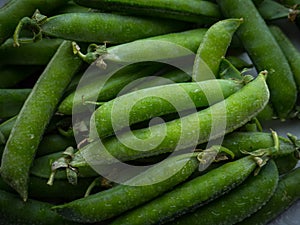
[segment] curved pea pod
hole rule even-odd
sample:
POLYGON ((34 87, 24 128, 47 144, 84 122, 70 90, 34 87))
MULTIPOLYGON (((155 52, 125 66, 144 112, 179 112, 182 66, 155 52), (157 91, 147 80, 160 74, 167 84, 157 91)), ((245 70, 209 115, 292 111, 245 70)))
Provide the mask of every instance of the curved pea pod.
POLYGON ((71 42, 64 41, 60 46, 50 62, 41 75, 36 83, 18 115, 17 119, 11 132, 6 144, 1 163, 1 177, 16 190, 25 202, 27 198, 27 194, 29 171, 35 156, 37 148, 49 122, 62 96, 72 77, 81 66, 81 60, 72 54, 72 47, 71 42))
POLYGON ((0 8, 0 19, 1 23, 0 34, 0 45, 8 38, 12 36, 13 34, 14 29, 17 25, 20 19, 25 16, 32 15, 37 8, 38 8, 42 11, 48 13, 67 3, 67 0, 52 0, 50 5, 48 0, 25 0, 21 1, 17 0, 9 0, 5 5, 0 8))
POLYGON ((172 189, 176 185, 187 179, 198 167, 199 163, 197 159, 197 153, 188 153, 169 158, 159 163, 119 185, 107 190, 61 205, 53 207, 55 211, 69 220, 80 222, 85 222, 90 223, 109 219, 150 200, 172 189))
POLYGON ((180 113, 185 110, 189 110, 195 108, 206 107, 214 104, 226 98, 241 89, 242 84, 234 81, 226 80, 215 80, 217 79, 200 82, 182 83, 165 85, 138 90, 121 96, 103 104, 94 113, 91 119, 91 125, 90 138, 98 137, 104 137, 109 136, 119 131, 124 128, 136 123, 141 122, 156 117, 165 115, 176 112, 180 113), (220 89, 220 95, 219 93, 214 96, 210 96, 208 93, 215 89, 220 89), (94 129, 92 128, 96 126, 96 134, 94 129))
POLYGON ((75 0, 77 4, 92 8, 111 11, 118 11, 123 13, 135 15, 150 16, 162 18, 168 18, 190 22, 193 22, 202 25, 206 25, 211 24, 219 19, 221 15, 217 5, 214 3, 207 1, 203 1, 189 0, 185 2, 179 1, 162 0, 154 1, 137 1, 127 0, 123 1, 117 0, 96 0, 92 1, 80 0, 75 0))
POLYGON ((279 177, 278 171, 276 165, 273 161, 269 161, 264 168, 263 167, 257 176, 251 175, 240 185, 232 190, 227 194, 218 198, 212 202, 204 206, 177 219, 169 224, 177 225, 184 224, 198 224, 199 221, 204 224, 215 225, 224 225, 235 224, 261 208, 271 197, 275 191, 278 183, 279 177))
MULTIPOLYGON (((38 31, 39 33, 47 36, 87 43, 93 42, 100 43, 106 42, 112 44, 118 44, 133 41, 139 39, 177 31, 185 30, 188 28, 188 24, 183 22, 171 20, 161 20, 153 18, 137 17, 107 13, 94 12, 82 13, 68 13, 56 15, 48 18, 40 14, 37 10, 32 18, 25 17, 21 19, 15 31, 14 36, 15 45, 19 46, 19 34, 23 27, 24 26, 32 28, 38 31)), ((37 37, 36 35, 33 39, 34 41, 37 37)))
POLYGON ((110 224, 114 225, 120 224, 124 225, 128 224, 132 225, 137 224, 162 224, 167 222, 198 208, 203 205, 225 194, 245 181, 247 177, 251 176, 257 165, 253 157, 254 156, 247 156, 235 161, 226 163, 218 168, 214 169, 199 177, 193 179, 178 186, 171 191, 163 195, 140 207, 126 213, 122 215, 110 224))
POLYGON ((224 100, 213 105, 205 109, 162 124, 158 124, 145 128, 128 132, 120 133, 118 137, 114 136, 106 138, 102 142, 98 141, 93 142, 87 145, 75 154, 74 159, 69 163, 76 168, 76 163, 81 163, 84 161, 95 162, 95 164, 106 164, 117 160, 126 161, 160 154, 189 148, 194 148, 195 145, 207 142, 223 136, 227 133, 231 132, 240 127, 249 121, 261 111, 267 103, 269 99, 269 92, 265 81, 265 77, 262 72, 256 79, 246 85, 241 89, 224 100), (219 129, 212 130, 213 123, 219 129))
POLYGON ((12 117, 18 114, 24 103, 31 91, 31 89, 0 89, 0 118, 5 118, 12 117))
POLYGON ((297 94, 296 86, 290 66, 287 60, 268 27, 266 23, 259 13, 257 9, 252 1, 234 0, 217 0, 221 10, 225 17, 232 18, 243 18, 244 21, 236 32, 253 63, 258 71, 267 70, 268 74, 267 82, 270 90, 270 100, 274 108, 275 112, 280 119, 286 119, 289 114, 295 105, 297 94))
POLYGON ((243 21, 243 19, 227 19, 219 21, 211 26, 206 33, 203 40, 200 44, 199 48, 198 48, 194 64, 193 73, 193 80, 198 81, 209 79, 213 79, 213 77, 205 77, 207 74, 206 70, 207 70, 206 66, 202 66, 204 62, 212 72, 214 76, 218 76, 219 67, 223 56, 224 57, 231 42, 233 35, 243 21))
POLYGON ((258 211, 239 223, 239 225, 264 225, 274 219, 290 207, 294 203, 300 198, 299 192, 300 168, 297 168, 292 171, 282 176, 279 181, 278 185, 275 192, 269 201, 258 211))
POLYGON ((300 89, 300 70, 299 66, 300 60, 300 52, 297 48, 285 34, 280 28, 274 25, 273 26, 269 26, 269 28, 274 37, 279 45, 290 65, 298 88, 299 91, 300 89))
POLYGON ((51 225, 62 225, 75 224, 63 219, 61 216, 60 216, 51 210, 52 204, 36 200, 29 200, 25 203, 20 200, 19 196, 0 190, 0 210, 1 224, 5 225, 18 224, 28 224, 51 225))
POLYGON ((47 64, 55 53, 60 45, 64 41, 61 39, 44 39, 38 42, 32 43, 25 43, 18 47, 18 48, 14 46, 14 40, 11 38, 1 45, 0 49, 0 53, 1 63, 8 65, 41 65, 43 66, 47 64))

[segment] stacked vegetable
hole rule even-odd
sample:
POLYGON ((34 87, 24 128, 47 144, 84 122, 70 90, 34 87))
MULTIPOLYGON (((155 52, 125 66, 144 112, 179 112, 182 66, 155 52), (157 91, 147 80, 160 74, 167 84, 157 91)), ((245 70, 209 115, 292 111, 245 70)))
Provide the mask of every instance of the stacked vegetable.
POLYGON ((297 103, 300 84, 300 53, 288 35, 278 25, 278 21, 293 24, 297 30, 299 0, 272 1, 228 0, 205 1, 195 0, 178 1, 162 0, 143 1, 139 0, 80 0, 66 1, 28 0, 10 0, 0 8, 0 77, 0 148, 2 156, 0 171, 0 224, 208 224, 266 224, 290 207, 300 196, 298 191, 300 171, 297 166, 300 146, 296 136, 289 133, 285 136, 278 135, 276 131, 264 129, 264 122, 272 120, 298 120, 298 107, 297 103))

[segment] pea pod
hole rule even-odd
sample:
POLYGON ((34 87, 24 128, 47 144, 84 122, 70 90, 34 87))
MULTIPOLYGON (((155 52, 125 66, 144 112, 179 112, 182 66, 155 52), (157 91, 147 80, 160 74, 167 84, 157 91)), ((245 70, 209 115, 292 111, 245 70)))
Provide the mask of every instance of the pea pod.
POLYGON ((257 6, 259 12, 265 20, 275 20, 285 18, 289 18, 293 13, 295 16, 300 13, 296 11, 284 6, 283 4, 272 0, 265 0, 257 6))
POLYGON ((92 8, 111 11, 117 11, 122 12, 127 14, 149 16, 174 19, 197 23, 201 25, 206 25, 211 24, 219 19, 221 15, 218 8, 216 4, 206 1, 201 1, 189 0, 184 3, 181 1, 169 1, 171 0, 163 1, 164 0, 149 1, 115 0, 96 0, 92 1, 80 0, 75 0, 77 4, 92 8))
POLYGON ((0 50, 1 63, 8 65, 46 65, 51 59, 62 42, 64 40, 58 39, 44 39, 39 42, 31 43, 25 43, 21 46, 17 48, 13 46, 14 42, 12 37, 5 42, 1 45, 0 50))
POLYGON ((58 108, 58 112, 67 115, 71 115, 73 110, 77 113, 85 111, 88 109, 89 105, 85 106, 85 102, 95 100, 101 102, 105 102, 110 100, 117 96, 125 86, 129 84, 139 78, 152 75, 160 69, 163 65, 152 63, 148 65, 144 64, 137 65, 137 64, 130 65, 119 70, 110 77, 104 76, 100 77, 100 73, 99 69, 95 66, 87 71, 83 76, 90 76, 88 84, 80 86, 73 92, 66 97, 60 104, 58 108))
MULTIPOLYGON (((32 19, 25 17, 21 20, 16 29, 14 35, 14 39, 15 45, 19 46, 19 34, 23 27, 23 26, 30 27, 35 30, 38 30, 38 33, 53 37, 54 37, 81 42, 92 42, 101 43, 106 42, 112 44, 118 44, 132 41, 143 38, 182 30, 187 29, 187 24, 182 22, 170 20, 160 20, 152 18, 144 18, 113 14, 92 12, 86 13, 67 13, 58 15, 48 18, 42 15, 37 10, 32 19)), ((37 38, 36 35, 33 39, 37 38)))
POLYGON ((32 15, 37 8, 39 8, 42 12, 49 13, 62 5, 66 4, 66 0, 60 1, 62 0, 57 0, 51 1, 50 5, 48 0, 25 0, 21 1, 17 0, 9 0, 5 5, 0 8, 0 19, 1 23, 0 34, 0 45, 8 38, 12 36, 13 34, 14 29, 17 25, 20 19, 25 16, 32 15))
POLYGON ((147 128, 122 133, 117 137, 113 136, 101 141, 103 142, 96 141, 89 144, 75 154, 74 160, 70 164, 75 167, 77 163, 81 164, 82 162, 89 161, 90 163, 95 161, 98 164, 104 164, 116 161, 116 157, 122 161, 126 161, 160 154, 188 148, 193 148, 194 145, 207 142, 212 139, 215 139, 238 128, 246 123, 264 108, 269 99, 269 93, 265 81, 265 77, 262 72, 256 79, 246 85, 239 91, 231 95, 224 100, 213 105, 208 108, 168 122, 151 126, 147 128), (224 121, 225 114, 226 127, 222 131, 218 129, 219 132, 211 132, 212 124, 216 123, 219 127, 224 121), (166 132, 163 137, 161 132, 166 132), (197 130, 202 131, 197 134, 197 130))
POLYGON ((206 77, 204 76, 208 74, 202 69, 208 69, 202 64, 205 63, 212 72, 214 76, 218 76, 219 66, 221 62, 223 56, 224 57, 231 42, 233 35, 243 21, 242 19, 228 19, 226 20, 222 20, 216 23, 209 28, 205 35, 203 40, 200 44, 199 48, 198 48, 193 70, 193 76, 194 80, 199 81, 213 78, 206 77))
POLYGON ((258 211, 239 223, 239 225, 262 225, 267 224, 278 216, 290 207, 294 203, 299 199, 299 188, 300 168, 297 168, 292 171, 282 176, 279 181, 278 185, 274 194, 268 202, 258 211))
POLYGON ((217 1, 224 16, 230 18, 243 18, 244 20, 237 31, 237 34, 258 71, 267 70, 268 74, 267 82, 270 90, 270 100, 273 105, 275 112, 280 119, 285 119, 291 111, 295 105, 297 92, 295 83, 292 72, 287 60, 284 55, 265 22, 259 13, 252 1, 232 0, 219 0, 217 1))
MULTIPOLYGON (((77 185, 73 185, 64 180, 58 180, 52 185, 54 186, 49 186, 46 179, 38 178, 40 177, 30 176, 29 186, 28 193, 29 198, 44 201, 52 202, 57 201, 60 205, 62 201, 71 201, 83 197, 90 184, 92 183, 93 179, 80 179, 77 185), (61 191, 63 190, 69 190, 67 191, 61 191)), ((17 193, 0 178, 0 189, 4 191, 15 194, 17 193)), ((2 219, 1 215, 0 216, 2 219)))
POLYGON ((182 182, 190 176, 198 167, 199 163, 196 157, 197 153, 190 153, 168 158, 134 177, 122 184, 102 192, 62 205, 53 207, 54 210, 61 215, 70 220, 80 222, 88 222, 88 223, 100 221, 116 216, 127 210, 131 209, 156 197, 167 191, 171 190, 174 186, 182 182))
POLYGON ((227 194, 200 208, 179 218, 176 221, 169 223, 174 225, 187 224, 197 224, 200 220, 202 224, 216 225, 224 225, 235 224, 261 208, 271 197, 275 191, 279 178, 278 171, 276 165, 272 160, 255 176, 251 175, 240 185, 227 194))
POLYGON ((37 82, 23 106, 18 116, 8 140, 3 155, 1 165, 1 177, 18 192, 25 202, 27 199, 27 195, 29 171, 32 163, 39 143, 48 123, 50 120, 65 89, 73 76, 80 67, 81 63, 80 59, 73 55, 71 42, 67 41, 63 42, 37 82))
POLYGON ((6 118, 11 117, 17 115, 25 101, 31 91, 31 89, 0 89, 0 118, 6 118))
POLYGON ((269 27, 270 30, 286 57, 291 67, 298 89, 299 91, 300 89, 300 69, 298 65, 299 65, 300 61, 300 52, 289 39, 279 27, 273 25, 269 27))
POLYGON ((255 169, 257 165, 252 156, 247 156, 233 162, 227 163, 217 168, 212 170, 205 174, 190 181, 186 182, 167 193, 142 206, 122 215, 110 224, 114 225, 120 224, 124 225, 128 224, 132 225, 137 224, 162 224, 176 218, 209 202, 224 194, 235 187, 241 184, 255 169))
POLYGON ((91 118, 91 130, 90 138, 101 137, 105 137, 113 134, 130 125, 156 117, 200 107, 206 107, 214 104, 226 98, 236 92, 242 87, 241 83, 227 80, 209 80, 202 82, 184 83, 164 85, 135 91, 119 97, 105 103, 96 110, 91 118), (211 90, 219 88, 221 94, 212 97, 208 94, 211 90), (95 125, 97 133, 92 129, 95 125), (177 96, 173 96, 175 92, 177 96), (176 98, 176 102, 172 99, 176 98))
POLYGON ((29 200, 25 203, 21 201, 17 195, 13 194, 0 190, 0 206, 1 224, 5 225, 18 224, 28 224, 51 225, 62 225, 75 224, 63 219, 61 216, 60 216, 51 210, 52 204, 47 203, 36 200, 29 200))

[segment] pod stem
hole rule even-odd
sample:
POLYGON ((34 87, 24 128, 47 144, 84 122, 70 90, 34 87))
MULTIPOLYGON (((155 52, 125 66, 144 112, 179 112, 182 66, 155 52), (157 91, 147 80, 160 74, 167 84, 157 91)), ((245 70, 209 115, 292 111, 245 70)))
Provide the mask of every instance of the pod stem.
POLYGON ((51 165, 51 173, 49 178, 47 182, 47 184, 51 186, 53 184, 57 170, 62 169, 66 169, 67 178, 70 184, 77 184, 77 172, 76 168, 70 166, 70 162, 74 157, 74 151, 73 147, 69 147, 63 152, 63 156, 54 161, 51 165))
POLYGON ((84 54, 80 51, 80 47, 76 42, 72 42, 73 48, 73 52, 74 54, 79 56, 81 59, 89 64, 95 63, 96 65, 97 66, 103 69, 107 68, 106 67, 106 64, 103 59, 103 56, 108 53, 107 52, 106 43, 103 45, 90 44, 88 47, 87 52, 88 53, 84 54))
POLYGON ((279 138, 277 132, 271 130, 271 134, 274 142, 274 146, 267 148, 259 149, 252 152, 249 152, 245 150, 241 150, 242 153, 245 154, 251 155, 258 166, 258 167, 254 172, 255 177, 259 172, 262 167, 268 162, 271 157, 271 156, 276 155, 277 151, 278 152, 280 144, 279 142, 279 138))
POLYGON ((47 17, 43 15, 38 11, 40 10, 36 10, 33 15, 32 18, 27 17, 23 17, 19 22, 17 26, 13 35, 14 45, 15 47, 19 47, 21 42, 25 43, 26 42, 34 42, 42 39, 42 31, 41 26, 45 21, 47 18, 47 17), (33 38, 31 39, 26 39, 20 40, 19 36, 24 27, 25 27, 33 32, 33 38))
POLYGON ((197 158, 200 163, 199 164, 199 171, 203 171, 208 167, 209 167, 211 163, 216 162, 222 161, 224 160, 228 160, 228 159, 227 155, 222 154, 225 153, 231 156, 231 158, 234 158, 234 153, 228 149, 224 147, 218 145, 214 145, 209 148, 198 153, 197 158))

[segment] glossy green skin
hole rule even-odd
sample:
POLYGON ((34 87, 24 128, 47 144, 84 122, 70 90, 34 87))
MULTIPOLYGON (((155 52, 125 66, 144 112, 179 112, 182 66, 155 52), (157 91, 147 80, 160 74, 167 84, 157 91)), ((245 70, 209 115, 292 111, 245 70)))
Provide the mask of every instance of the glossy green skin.
POLYGON ((43 69, 43 67, 37 66, 18 66, 2 65, 4 66, 0 66, 0 78, 1 82, 0 84, 0 88, 15 88, 16 86, 27 78, 33 75, 40 74, 40 71, 44 70, 43 69))
POLYGON ((49 18, 41 25, 42 32, 46 35, 59 38, 81 42, 92 42, 101 43, 106 42, 112 44, 118 44, 132 41, 143 38, 187 29, 187 24, 182 22, 170 20, 160 20, 152 18, 145 18, 126 16, 114 14, 102 13, 92 13, 69 13, 57 15, 49 18))
POLYGON ((243 221, 240 222, 239 225, 264 225, 274 219, 286 210, 295 202, 300 198, 299 190, 300 178, 300 168, 297 168, 292 171, 286 174, 281 177, 276 190, 274 194, 268 202, 258 211, 243 221))
MULTIPOLYGON (((160 154, 170 152, 177 148, 176 150, 188 148, 193 146, 192 140, 196 140, 198 144, 207 142, 212 139, 218 138, 224 134, 231 132, 240 127, 246 123, 264 108, 269 99, 269 92, 266 84, 264 75, 260 74, 256 79, 246 85, 239 91, 231 95, 224 100, 198 112, 190 114, 179 119, 177 119, 161 124, 154 125, 149 128, 139 129, 132 132, 138 139, 146 139, 152 134, 152 140, 157 141, 157 137, 160 142, 153 147, 153 141, 143 144, 143 148, 151 149, 146 151, 141 151, 135 150, 123 144, 124 140, 133 145, 140 146, 133 138, 131 132, 120 133, 118 138, 113 136, 102 140, 102 144, 104 145, 108 152, 122 161, 132 160, 136 159, 160 154), (212 123, 220 124, 224 122, 224 115, 226 115, 226 128, 220 132, 211 133, 212 123), (188 132, 200 129, 199 136, 195 138, 195 133, 188 132), (181 132, 181 123, 184 124, 185 133, 181 132), (164 126, 166 126, 163 140, 161 140, 161 134, 164 130, 164 126), (178 142, 181 138, 180 146, 178 148, 178 142), (211 112, 217 113, 214 116, 211 112), (121 143, 120 138, 123 138, 121 143), (225 103, 226 108, 223 107, 225 103)), ((99 164, 105 164, 110 162, 105 155, 104 151, 99 151, 99 142, 95 141, 85 146, 79 154, 75 154, 75 159, 70 163, 76 167, 76 161, 80 162, 85 161, 82 157, 81 153, 86 157, 90 157, 95 159, 99 164)), ((112 162, 116 160, 112 158, 112 162)))
POLYGON ((31 89, 0 89, 0 107, 1 105, 0 112, 0 118, 7 118, 12 117, 18 114, 24 103, 31 91, 31 89))
MULTIPOLYGON (((88 109, 89 105, 84 106, 83 101, 83 97, 85 101, 88 100, 103 102, 109 101, 117 96, 122 90, 127 85, 139 78, 152 75, 160 69, 162 65, 157 64, 147 65, 140 65, 134 64, 124 68, 118 71, 112 76, 107 79, 104 76, 104 80, 97 77, 96 78, 97 72, 94 75, 92 71, 93 76, 93 80, 89 81, 87 85, 80 87, 66 97, 60 104, 58 108, 58 112, 67 115, 72 115, 72 112, 77 113, 82 112, 88 109)), ((84 76, 90 74, 87 70, 84 76)))
POLYGON ((219 19, 221 15, 217 5, 213 3, 206 1, 188 0, 184 2, 180 1, 168 0, 156 0, 152 1, 134 0, 75 0, 77 4, 92 8, 111 11, 117 11, 135 15, 149 16, 174 19, 197 23, 202 25, 205 24, 211 24, 219 19))
POLYGON ((37 9, 44 13, 48 13, 67 3, 67 0, 10 0, 4 6, 0 8, 0 19, 1 23, 0 30, 0 45, 8 38, 12 36, 15 29, 18 23, 23 17, 27 16, 31 16, 35 11, 37 9))
POLYGON ((198 224, 201 220, 201 224, 218 225, 228 225, 235 224, 261 208, 272 196, 278 184, 279 176, 276 164, 271 160, 256 176, 252 175, 239 186, 232 190, 227 194, 200 208, 195 211, 180 217, 170 224, 175 225, 198 224))
POLYGON ((188 178, 198 167, 199 163, 195 156, 193 156, 190 153, 182 155, 169 158, 132 178, 131 179, 129 184, 136 183, 140 183, 142 184, 149 179, 154 180, 162 178, 164 179, 149 185, 140 185, 136 186, 121 184, 112 188, 69 203, 52 208, 57 212, 66 218, 73 221, 80 222, 88 222, 88 223, 100 221, 119 215, 126 211, 142 204, 168 191, 188 178))
POLYGON ((288 62, 265 22, 259 13, 252 1, 236 0, 217 0, 218 3, 225 17, 232 18, 242 18, 245 20, 238 29, 237 34, 258 71, 267 70, 268 74, 267 82, 270 90, 270 100, 272 103, 276 113, 280 119, 285 119, 294 106, 296 99, 297 92, 295 83, 291 69, 288 62))
POLYGON ((288 61, 292 70, 298 89, 299 91, 300 89, 300 67, 299 69, 300 61, 300 52, 299 50, 290 40, 280 28, 275 26, 269 26, 270 30, 280 47, 288 61))
POLYGON ((111 223, 111 225, 117 225, 119 224, 126 225, 145 224, 143 225, 156 224, 161 224, 184 214, 193 209, 195 209, 227 192, 240 184, 251 174, 256 167, 256 162, 249 156, 232 162, 227 163, 203 175, 185 183, 177 187, 171 191, 136 209, 122 215, 111 223))
POLYGON ((44 71, 39 78, 22 108, 15 123, 12 131, 6 144, 2 159, 0 172, 3 179, 18 192, 26 202, 27 195, 29 172, 32 163, 40 141, 49 122, 65 89, 68 85, 72 77, 79 68, 81 64, 81 60, 73 55, 71 42, 65 40, 61 45, 44 71))
POLYGON ((161 116, 176 112, 182 112, 185 110, 194 109, 195 112, 197 107, 207 107, 225 99, 229 96, 241 89, 242 85, 234 81, 226 80, 215 80, 217 79, 200 82, 182 83, 165 85, 138 90, 121 96, 106 103, 99 107, 94 113, 91 119, 92 127, 96 126, 97 132, 91 130, 90 138, 94 138, 93 135, 101 137, 109 136, 127 126, 126 119, 129 115, 129 125, 144 121, 152 118, 161 116), (217 88, 220 88, 220 94, 216 94, 213 98, 208 97, 207 93, 217 88), (176 106, 171 105, 176 101, 176 106), (173 101, 168 100, 173 98, 173 101), (178 93, 175 96, 174 93, 178 93))
POLYGON ((240 19, 228 19, 226 20, 222 20, 216 23, 209 28, 205 35, 203 40, 200 44, 199 48, 198 48, 194 66, 193 76, 196 76, 193 78, 197 78, 196 81, 200 81, 205 79, 202 69, 203 66, 199 60, 203 60, 210 69, 215 76, 218 76, 219 66, 221 62, 223 56, 224 57, 231 42, 233 35, 243 21, 240 19))
MULTIPOLYGON (((52 186, 47 184, 47 179, 43 179, 35 176, 30 176, 29 187, 28 191, 29 198, 39 200, 52 202, 56 201, 60 203, 66 201, 71 201, 83 197, 85 194, 85 192, 89 186, 93 181, 93 178, 80 179, 76 185, 71 184, 65 180, 56 180, 52 186)), ((17 193, 0 178, 0 189, 11 193, 15 194, 17 193)))
POLYGON ((38 225, 62 225, 75 224, 65 220, 54 212, 51 209, 52 204, 47 203, 35 200, 29 200, 25 203, 20 200, 19 196, 0 190, 0 212, 1 224, 6 225, 21 225, 25 224, 38 225))
POLYGON ((64 40, 58 39, 44 39, 40 41, 32 43, 33 42, 25 43, 21 43, 20 47, 13 47, 13 41, 10 37, 6 42, 2 44, 0 48, 0 52, 1 64, 14 65, 46 65, 50 61, 52 57, 55 53, 60 45, 64 40))

